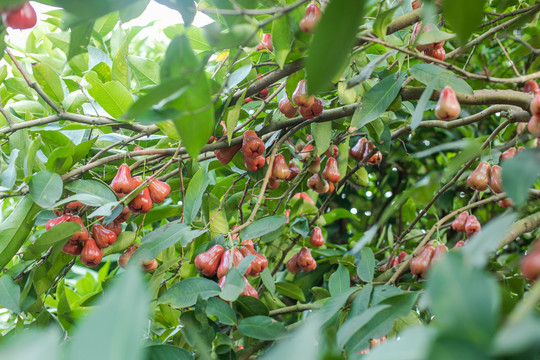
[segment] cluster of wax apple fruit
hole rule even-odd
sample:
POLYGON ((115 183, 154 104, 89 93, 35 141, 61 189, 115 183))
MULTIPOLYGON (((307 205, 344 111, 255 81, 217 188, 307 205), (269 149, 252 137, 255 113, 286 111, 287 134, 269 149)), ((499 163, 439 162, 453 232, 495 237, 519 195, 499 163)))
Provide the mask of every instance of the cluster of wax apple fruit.
MULTIPOLYGON (((431 57, 441 61, 445 60, 446 55, 445 51, 443 47, 445 42, 441 41, 442 42, 438 42, 424 45, 420 44, 416 44, 416 49, 422 53, 423 55, 431 57)), ((428 24, 424 26, 420 23, 416 23, 413 25, 412 32, 410 42, 412 44, 416 42, 422 29, 422 33, 432 30, 438 30, 437 26, 432 24, 428 24)))
POLYGON ((536 94, 530 104, 530 111, 532 115, 528 123, 527 127, 530 133, 532 134, 540 140, 540 91, 539 87, 537 83, 533 81, 528 81, 525 85, 523 92, 531 92, 536 94))
MULTIPOLYGON (((441 259, 443 255, 449 251, 446 245, 436 242, 438 241, 431 240, 422 248, 417 256, 411 260, 410 267, 411 271, 414 275, 419 276, 423 279, 425 279, 427 275, 429 268, 435 263, 441 259)), ((453 248, 458 248, 463 246, 466 243, 462 241, 458 241, 453 248)))
POLYGON ((8 9, 2 9, 0 10, 2 17, 3 23, 8 27, 15 29, 28 29, 32 28, 36 25, 37 21, 37 15, 35 11, 29 2, 25 2, 21 5, 16 6, 8 9))
POLYGON ((405 251, 401 251, 401 252, 387 263, 383 265, 378 269, 383 272, 398 265, 402 263, 407 256, 408 255, 405 251))
MULTIPOLYGON (((300 249, 300 251, 292 256, 286 264, 286 267, 288 271, 294 274, 298 273, 300 270, 308 272, 315 270, 317 266, 317 264, 311 253, 310 249, 305 246, 300 249)), ((324 246, 325 240, 322 234, 322 230, 318 227, 315 227, 312 231, 309 241, 310 245, 314 247, 319 247, 324 246)))
POLYGON ((535 281, 540 278, 540 241, 538 238, 535 243, 531 247, 527 255, 522 258, 520 266, 521 272, 525 278, 531 281, 535 281))
POLYGON ((281 99, 278 105, 279 111, 288 118, 293 118, 299 112, 302 117, 306 119, 312 119, 322 114, 323 110, 323 104, 321 99, 309 94, 308 96, 306 80, 300 80, 292 96, 293 103, 289 100, 288 95, 281 99))
POLYGON ((255 259, 251 262, 243 276, 245 283, 245 288, 241 295, 252 296, 258 298, 257 290, 250 284, 246 276, 258 276, 261 272, 265 270, 268 264, 266 257, 256 251, 252 240, 246 240, 241 242, 242 246, 238 249, 234 248, 226 250, 220 245, 214 245, 208 250, 197 255, 194 260, 194 264, 199 271, 204 275, 208 277, 212 277, 217 276, 218 280, 218 284, 222 289, 224 288, 227 274, 232 267, 237 267, 244 258, 250 255, 255 255, 255 259))

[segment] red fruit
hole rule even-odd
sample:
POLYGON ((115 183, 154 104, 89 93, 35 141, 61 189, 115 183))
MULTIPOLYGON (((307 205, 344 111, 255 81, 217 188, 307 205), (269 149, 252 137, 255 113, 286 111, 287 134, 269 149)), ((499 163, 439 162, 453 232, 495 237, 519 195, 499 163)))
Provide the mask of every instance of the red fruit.
POLYGON ((53 227, 61 223, 69 222, 71 218, 72 215, 68 214, 63 214, 65 215, 62 215, 57 218, 51 219, 47 221, 46 226, 46 230, 48 230, 53 227))
POLYGON ((540 114, 536 115, 533 115, 529 121, 527 127, 530 133, 536 137, 540 137, 540 114))
POLYGON ((486 190, 488 186, 490 177, 490 166, 486 161, 480 162, 476 169, 469 175, 467 179, 467 183, 473 190, 482 191, 486 190))
POLYGON ((498 194, 503 192, 502 179, 502 169, 499 165, 495 165, 491 167, 490 172, 489 182, 489 186, 493 192, 498 194))
POLYGON ((437 262, 448 250, 447 246, 443 244, 440 244, 436 246, 432 257, 430 261, 430 266, 437 262))
POLYGON ((300 115, 306 119, 312 119, 322 114, 323 110, 323 104, 320 98, 314 98, 314 100, 312 104, 308 106, 299 106, 299 109, 300 115))
POLYGON ((530 110, 532 114, 538 116, 536 117, 540 117, 540 93, 538 93, 533 99, 530 104, 530 110))
POLYGON ((264 155, 265 147, 264 143, 257 135, 254 131, 248 130, 243 135, 243 141, 242 145, 241 150, 244 156, 244 160, 247 157, 255 158, 259 156, 264 155))
POLYGON ((454 248, 459 248, 464 246, 465 244, 465 242, 461 240, 457 242, 456 243, 454 246, 454 248))
POLYGON ((246 104, 253 101, 253 98, 249 97, 247 97, 246 99, 245 97, 244 103, 246 104))
POLYGON ((82 202, 78 201, 74 201, 76 202, 71 202, 66 206, 65 211, 66 213, 70 213, 72 214, 76 213, 82 209, 85 205, 82 202))
POLYGON ((11 8, 7 12, 3 13, 3 20, 6 26, 15 29, 27 29, 32 28, 36 25, 37 21, 37 15, 35 11, 31 5, 27 1, 23 5, 11 8))
MULTIPOLYGON (((237 267, 244 258, 241 252, 237 249, 233 248, 224 252, 221 258, 221 261, 217 269, 217 274, 218 278, 224 277, 233 266, 237 267)), ((251 264, 246 271, 245 274, 251 273, 251 264)))
POLYGON ((320 166, 321 160, 319 156, 320 155, 315 155, 315 156, 312 160, 307 168, 307 171, 313 174, 318 173, 320 170, 320 166))
POLYGON ((249 255, 255 255, 256 257, 251 263, 251 272, 247 275, 256 276, 260 273, 265 270, 268 265, 268 261, 266 257, 256 251, 254 248, 253 242, 251 240, 247 240, 240 243, 243 245, 240 249, 240 251, 245 258, 249 255))
POLYGON ((258 298, 258 293, 256 289, 251 285, 245 276, 244 275, 245 287, 245 288, 241 295, 250 296, 256 298, 258 298))
POLYGON ((514 148, 509 148, 500 155, 499 162, 501 162, 504 160, 510 159, 514 157, 517 153, 516 149, 514 148))
POLYGON ((143 270, 148 272, 157 269, 158 265, 158 263, 156 259, 153 259, 149 261, 144 261, 142 265, 143 265, 143 270))
POLYGON ((272 176, 278 179, 286 179, 290 176, 291 172, 287 164, 283 155, 281 154, 277 154, 274 159, 272 172, 272 176))
POLYGON ((367 162, 368 164, 375 165, 379 164, 382 159, 382 155, 380 151, 378 151, 374 154, 373 154, 367 162))
POLYGON ((521 260, 521 264, 520 268, 522 273, 524 277, 530 281, 536 281, 540 276, 540 242, 537 240, 535 244, 530 248, 528 254, 521 260))
POLYGON ((215 245, 206 251, 200 254, 195 257, 194 264, 197 269, 201 271, 203 275, 211 277, 216 275, 217 271, 219 265, 225 250, 221 245, 215 245))
POLYGON ((279 187, 279 180, 274 177, 270 177, 268 182, 267 189, 272 190, 273 190, 279 187))
POLYGON ((258 97, 263 100, 267 98, 269 94, 270 90, 267 88, 266 88, 262 90, 258 93, 258 97))
POLYGON ((405 253, 407 252, 401 251, 398 256, 397 258, 398 260, 398 264, 402 263, 407 256, 409 254, 405 253))
POLYGON ((511 207, 515 206, 514 205, 513 201, 509 198, 505 198, 505 199, 499 201, 499 206, 503 207, 504 208, 511 207))
POLYGON ((474 215, 470 215, 467 219, 465 226, 465 231, 467 235, 468 238, 474 234, 481 230, 481 226, 479 222, 475 216, 474 215))
POLYGON ((461 108, 459 102, 453 89, 447 86, 441 91, 439 99, 435 108, 435 114, 438 119, 443 120, 451 120, 455 119, 459 116, 461 108))
POLYGON ((322 230, 318 227, 315 227, 312 232, 309 241, 312 246, 316 247, 320 247, 324 245, 325 241, 325 240, 322 234, 322 230))
POLYGON ((314 191, 320 194, 323 194, 328 192, 329 188, 329 186, 327 182, 322 180, 319 176, 317 172, 307 180, 307 186, 314 191))
POLYGON ((271 39, 271 34, 269 33, 267 34, 263 34, 263 37, 261 42, 257 45, 256 50, 259 51, 266 49, 270 51, 273 51, 273 47, 271 39))
POLYGON ((333 144, 331 144, 328 149, 324 152, 324 155, 328 157, 332 157, 336 158, 339 154, 339 149, 337 145, 333 144))
POLYGON ((286 96, 280 100, 278 106, 279 111, 286 117, 288 118, 292 118, 297 114, 298 110, 299 109, 292 104, 287 96, 286 96))
POLYGON ((307 163, 310 158, 311 158, 313 150, 313 146, 312 144, 308 144, 300 151, 298 155, 299 155, 300 159, 303 163, 307 163))
POLYGON ((81 254, 83 247, 83 245, 78 241, 72 241, 70 240, 63 246, 62 251, 64 253, 76 256, 81 254))
POLYGON ((264 167, 265 163, 265 157, 263 155, 253 158, 244 156, 244 163, 246 167, 247 170, 252 171, 256 171, 264 167))
POLYGON ((293 93, 292 98, 294 104, 300 107, 309 107, 314 103, 315 99, 316 98, 312 95, 308 95, 307 90, 307 85, 305 80, 300 80, 296 88, 293 93))
POLYGON ((433 258, 434 249, 431 245, 427 245, 423 247, 418 256, 412 259, 410 265, 411 272, 415 275, 420 276, 424 278, 427 273, 432 256, 433 258))
POLYGON ((533 80, 528 80, 525 84, 523 90, 523 92, 528 93, 532 92, 537 94, 540 93, 540 88, 538 84, 533 80))
POLYGON ((294 274, 298 273, 300 271, 300 267, 298 265, 298 261, 299 253, 297 253, 286 263, 286 267, 288 271, 294 274))
POLYGON ((304 192, 300 192, 302 193, 297 193, 293 195, 293 198, 302 199, 302 200, 307 202, 313 205, 315 205, 314 201, 310 198, 308 194, 304 192))
POLYGON ((299 26, 302 31, 306 33, 311 33, 313 32, 321 17, 321 11, 318 4, 312 3, 307 6, 305 15, 300 22, 299 26))
POLYGON ((349 156, 358 161, 362 161, 364 157, 364 154, 368 145, 368 140, 365 138, 360 138, 357 143, 349 152, 349 156))
POLYGON ((114 232, 117 236, 121 234, 122 230, 122 227, 120 223, 115 220, 110 223, 106 225, 104 225, 105 228, 114 232))
MULTIPOLYGON (((441 42, 433 43, 425 45, 420 44, 416 44, 416 49, 419 51, 423 51, 429 49, 436 49, 441 48, 443 47, 445 42, 443 41, 441 42)), ((422 28, 422 24, 421 23, 417 23, 413 25, 411 37, 410 42, 414 43, 419 35, 420 29, 422 28)), ((422 33, 425 33, 431 30, 438 30, 437 26, 436 26, 432 24, 428 24, 423 28, 422 33)))
POLYGON ((94 239, 90 238, 84 242, 85 244, 80 255, 80 259, 83 264, 89 267, 94 267, 98 265, 102 260, 103 252, 95 243, 94 239))
POLYGON ((421 7, 422 3, 421 0, 417 0, 412 2, 412 6, 413 10, 415 10, 421 7))
POLYGON ((160 181, 156 179, 150 179, 150 184, 148 188, 149 192, 149 194, 153 202, 159 204, 163 203, 165 199, 169 194, 171 190, 170 186, 167 183, 160 181))
POLYGON ((128 207, 124 207, 120 214, 117 217, 114 221, 118 222, 116 223, 121 223, 126 222, 131 214, 131 212, 128 207))
POLYGON ((324 169, 322 173, 322 178, 330 182, 335 183, 339 182, 340 178, 339 170, 338 170, 336 158, 330 157, 327 161, 324 169))
POLYGON ((439 47, 437 48, 426 48, 422 53, 426 56, 428 56, 436 59, 442 61, 444 61, 446 57, 446 53, 443 47, 439 47))
POLYGON ((525 150, 525 147, 521 146, 519 147, 518 147, 516 151, 517 151, 516 154, 521 152, 521 151, 525 150))
POLYGON ((89 237, 87 229, 85 227, 84 223, 80 217, 76 215, 72 215, 69 220, 69 222, 75 222, 80 224, 82 230, 73 234, 70 240, 75 240, 86 241, 89 237))
POLYGON ((139 146, 135 146, 134 149, 134 151, 139 151, 144 150, 139 146))
MULTIPOLYGON (((145 188, 127 205, 132 212, 141 214, 149 212, 152 208, 152 200, 150 196, 149 188, 145 188)), ((133 188, 135 188, 142 184, 142 181, 138 177, 134 177, 132 182, 133 184, 133 188)))
POLYGON ((130 259, 130 258, 138 247, 138 244, 134 244, 129 247, 125 251, 119 258, 118 261, 118 265, 121 267, 125 268, 127 265, 130 259))
POLYGON ((223 165, 225 165, 229 163, 233 159, 237 152, 241 149, 242 145, 238 144, 229 148, 219 149, 214 151, 214 153, 219 162, 223 165))
POLYGON ((301 171, 293 161, 291 160, 289 163, 289 167, 290 173, 286 180, 288 181, 292 181, 300 172, 301 171))
POLYGON ((122 193, 126 194, 131 192, 134 188, 131 175, 130 169, 127 164, 122 164, 119 168, 117 174, 113 179, 111 185, 112 190, 118 193, 122 193))
POLYGON ((317 265, 316 262, 312 256, 311 252, 307 247, 303 247, 298 254, 297 263, 300 269, 306 271, 311 271, 315 269, 317 265))
POLYGON ((329 187, 327 193, 331 193, 335 190, 335 186, 334 183, 330 182, 328 182, 329 187))
POLYGON ((92 235, 96 243, 99 248, 105 248, 111 245, 116 241, 117 237, 114 231, 106 229, 105 227, 100 224, 96 224, 92 226, 92 235))
POLYGON ((452 229, 458 232, 465 232, 465 225, 469 215, 467 211, 463 211, 465 212, 460 213, 452 223, 452 229))

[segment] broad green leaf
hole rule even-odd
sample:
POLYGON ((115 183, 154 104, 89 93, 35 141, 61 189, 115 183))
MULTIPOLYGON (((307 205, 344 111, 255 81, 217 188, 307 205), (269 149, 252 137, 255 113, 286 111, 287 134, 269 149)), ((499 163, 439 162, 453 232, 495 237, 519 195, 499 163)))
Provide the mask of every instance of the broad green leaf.
POLYGON ((265 287, 272 295, 273 296, 275 296, 276 286, 275 287, 275 282, 267 266, 264 271, 260 273, 260 276, 263 283, 265 287))
POLYGON ((206 163, 196 172, 189 184, 186 191, 184 206, 184 211, 185 221, 188 225, 194 220, 198 213, 200 209, 202 202, 202 198, 203 194, 210 183, 210 179, 208 175, 208 163, 206 163))
POLYGON ((161 66, 161 72, 160 74, 161 82, 165 82, 166 80, 177 79, 184 77, 187 77, 192 80, 199 72, 200 62, 198 58, 195 54, 191 46, 189 39, 184 34, 176 37, 170 42, 161 66))
POLYGON ((257 238, 276 230, 280 228, 288 219, 283 215, 279 215, 277 216, 272 216, 266 217, 256 221, 241 232, 241 236, 242 240, 247 240, 257 238))
POLYGON ((269 315, 269 311, 267 307, 263 302, 256 298, 249 296, 242 295, 234 302, 234 306, 237 312, 244 318, 252 316, 262 315, 266 316, 269 315))
POLYGON ((0 278, 0 306, 5 308, 12 312, 19 313, 20 311, 19 303, 20 301, 20 287, 14 282, 10 276, 6 275, 2 275, 0 278))
POLYGON ((461 44, 465 44, 472 34, 478 27, 481 24, 484 17, 484 8, 486 4, 486 0, 477 0, 473 1, 463 0, 442 0, 442 11, 445 24, 456 33, 461 44))
POLYGON ((29 195, 35 203, 44 208, 51 207, 61 197, 63 189, 63 182, 60 175, 47 170, 45 171, 41 171, 32 178, 29 183, 29 195))
POLYGON ((146 360, 193 360, 193 355, 188 351, 173 345, 162 344, 156 345, 149 346, 145 348, 146 354, 146 360))
POLYGON ((430 99, 434 89, 435 82, 431 81, 423 92, 418 102, 414 112, 411 119, 410 125, 412 130, 415 130, 423 119, 423 114, 428 102, 430 99))
POLYGON ((137 267, 132 267, 111 286, 98 303, 94 311, 79 324, 70 340, 66 352, 66 358, 83 360, 104 359, 125 359, 142 360, 144 354, 142 349, 143 345, 141 338, 143 331, 147 328, 150 297, 137 267))
POLYGON ((376 19, 373 25, 373 31, 375 35, 381 39, 384 39, 386 35, 388 25, 391 23, 394 13, 398 8, 399 7, 395 7, 390 9, 379 14, 376 19))
POLYGON ((213 297, 208 299, 206 313, 210 316, 216 316, 219 322, 226 325, 232 325, 236 324, 237 318, 236 314, 232 308, 225 302, 218 298, 213 297))
POLYGON ((275 56, 276 61, 279 67, 283 68, 288 55, 291 50, 291 45, 292 41, 291 37, 291 33, 288 20, 286 16, 281 16, 274 20, 272 24, 271 38, 275 56))
POLYGON ((118 234, 116 241, 110 246, 109 246, 103 250, 104 252, 103 256, 105 256, 123 251, 133 244, 136 238, 137 233, 130 231, 123 231, 119 236, 118 234))
POLYGON ((355 111, 350 125, 356 128, 360 128, 379 118, 387 109, 399 93, 406 76, 405 72, 396 74, 389 75, 374 86, 365 94, 360 104, 355 111))
POLYGON ((319 349, 317 345, 319 341, 319 336, 322 323, 316 316, 312 316, 305 321, 296 329, 295 329, 287 339, 279 343, 262 356, 262 360, 282 360, 286 359, 305 360, 310 360, 317 359, 319 354, 319 349))
POLYGON ((16 163, 20 150, 18 149, 13 149, 10 154, 9 158, 9 162, 7 168, 3 170, 0 176, 0 191, 11 190, 14 186, 16 182, 17 178, 16 163))
MULTIPOLYGON (((187 85, 187 81, 177 78, 164 81, 157 85, 149 89, 132 104, 124 118, 128 119, 135 118, 137 119, 143 116, 155 105, 159 104, 163 100, 184 89, 187 85)), ((161 121, 158 118, 155 122, 161 121)))
POLYGON ((408 328, 399 334, 399 339, 390 339, 371 350, 365 358, 367 360, 393 360, 397 358, 401 360, 412 360, 427 359, 429 349, 437 334, 437 333, 434 327, 421 326, 408 328))
POLYGON ((228 272, 225 278, 225 284, 223 289, 220 295, 221 298, 227 301, 235 301, 245 289, 246 285, 243 277, 236 267, 232 267, 228 272))
POLYGON ((331 296, 336 296, 350 288, 350 278, 349 273, 347 269, 343 264, 339 264, 338 268, 329 278, 329 285, 328 285, 331 296))
POLYGON ((351 50, 356 40, 356 35, 363 20, 364 9, 366 2, 360 1, 335 0, 329 2, 316 28, 309 49, 309 55, 306 61, 307 81, 309 93, 313 93, 323 91, 329 85, 331 81, 345 65, 351 50))
POLYGON ((279 292, 284 295, 293 299, 298 300, 302 302, 305 302, 305 298, 304 294, 300 288, 296 284, 285 282, 278 282, 276 283, 275 284, 277 293, 278 292, 279 292))
POLYGON ((348 314, 348 318, 352 318, 363 313, 368 307, 373 289, 373 283, 368 283, 360 290, 352 302, 351 307, 348 314))
POLYGON ((234 129, 235 129, 239 119, 242 107, 244 103, 246 92, 243 92, 240 98, 236 104, 227 112, 226 126, 227 132, 227 140, 229 145, 230 145, 232 138, 234 134, 234 129))
POLYGON ((159 65, 155 62, 149 59, 134 55, 128 55, 127 60, 128 64, 133 72, 140 86, 144 87, 157 84, 159 83, 160 75, 160 69, 159 65))
POLYGON ((229 230, 229 226, 227 216, 224 210, 220 205, 220 200, 214 194, 210 194, 208 198, 209 209, 209 213, 210 219, 214 219, 210 223, 211 238, 220 234, 226 234, 229 230))
POLYGON ((311 128, 311 133, 313 136, 317 150, 319 155, 325 152, 329 148, 332 137, 332 122, 323 122, 321 123, 312 123, 311 128))
POLYGON ((87 21, 71 27, 69 34, 70 34, 70 40, 69 44, 68 61, 74 57, 87 51, 91 36, 94 26, 94 21, 87 21))
POLYGON ((221 290, 216 282, 205 278, 195 277, 191 277, 183 280, 175 284, 162 294, 158 300, 158 304, 171 304, 172 306, 182 308, 192 306, 197 302, 197 298, 207 299, 220 294, 221 290))
POLYGON ((343 348, 353 335, 357 332, 364 326, 376 315, 381 311, 390 307, 389 305, 380 305, 367 309, 360 314, 351 318, 350 316, 341 326, 337 334, 338 343, 338 347, 343 348))
POLYGON ((85 194, 94 195, 101 198, 105 201, 109 202, 113 202, 117 200, 115 193, 107 186, 100 182, 93 180, 78 180, 70 183, 65 186, 66 189, 77 194, 85 194))
POLYGON ((325 302, 321 308, 317 311, 316 315, 319 321, 324 324, 334 317, 337 312, 341 310, 346 303, 348 299, 354 292, 358 291, 358 286, 353 288, 349 288, 335 296, 333 296, 325 302))
POLYGON ((269 317, 265 316, 254 316, 241 320, 238 326, 238 330, 244 335, 253 338, 261 340, 275 340, 279 338, 286 333, 285 327, 279 322, 269 317))
POLYGON ((46 231, 34 242, 28 247, 26 251, 34 253, 39 253, 44 250, 53 245, 63 241, 67 241, 73 234, 81 230, 81 226, 79 223, 69 222, 59 224, 46 231))
POLYGON ((540 320, 538 316, 526 316, 522 321, 503 325, 499 330, 491 345, 494 351, 494 355, 501 356, 505 356, 516 355, 523 352, 524 349, 529 349, 540 343, 540 320))
POLYGON ((423 32, 418 36, 418 40, 417 43, 422 45, 426 45, 444 41, 451 39, 455 36, 454 35, 437 29, 432 29, 425 32, 423 32))
POLYGON ((517 154, 514 158, 506 160, 502 163, 502 180, 504 190, 516 205, 519 206, 525 203, 529 195, 529 191, 540 175, 540 152, 536 149, 527 149, 517 154))
POLYGON ((36 80, 39 84, 45 93, 53 100, 57 102, 61 102, 64 98, 64 94, 62 86, 62 82, 58 74, 50 65, 43 63, 33 65, 33 73, 36 80))
POLYGON ((61 358, 60 352, 61 336, 59 331, 52 327, 46 329, 35 327, 32 329, 25 329, 26 331, 17 336, 13 336, 11 340, 2 342, 0 349, 0 358, 6 360, 13 360, 17 359, 22 360, 38 359, 43 360, 57 360, 61 358))
POLYGON ((366 247, 361 250, 361 258, 358 264, 357 269, 357 274, 360 279, 365 282, 369 282, 373 281, 374 272, 375 264, 375 259, 371 248, 366 247))
POLYGON ((252 69, 252 65, 250 63, 239 68, 230 74, 226 81, 227 89, 231 89, 235 87, 241 82, 248 76, 252 69))
POLYGON ((130 78, 129 67, 126 59, 128 55, 129 47, 129 43, 130 37, 126 35, 126 37, 122 44, 116 53, 114 57, 111 72, 111 78, 113 81, 117 81, 121 83, 126 89, 130 89, 130 78))
POLYGON ((107 113, 116 118, 121 117, 131 105, 134 102, 131 94, 127 88, 117 81, 111 81, 104 83, 100 80, 96 72, 90 70, 85 76, 85 80, 89 83, 90 87, 88 89, 89 93, 107 113))
POLYGON ((428 86, 431 84, 435 90, 443 90, 445 86, 450 86, 455 92, 465 94, 472 94, 474 89, 464 80, 457 77, 450 71, 432 64, 418 64, 409 68, 409 72, 417 80, 428 86))

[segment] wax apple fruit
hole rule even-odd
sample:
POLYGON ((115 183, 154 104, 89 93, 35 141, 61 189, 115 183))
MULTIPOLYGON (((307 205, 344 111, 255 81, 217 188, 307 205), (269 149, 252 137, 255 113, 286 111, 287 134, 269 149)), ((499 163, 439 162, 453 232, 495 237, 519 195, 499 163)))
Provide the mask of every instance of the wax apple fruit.
POLYGON ((263 33, 262 41, 257 45, 256 50, 258 51, 266 49, 270 51, 273 51, 273 46, 270 33, 265 33, 264 35, 263 33))
POLYGON ((259 253, 254 249, 254 245, 252 240, 246 240, 241 243, 243 245, 240 249, 240 251, 244 257, 251 255, 255 255, 256 257, 251 263, 251 271, 248 275, 256 276, 260 273, 265 270, 268 265, 268 261, 266 257, 259 253))
POLYGON ((286 267, 288 271, 294 274, 298 273, 300 271, 300 267, 298 265, 298 261, 299 253, 297 253, 286 263, 286 267))
POLYGON ((243 145, 240 144, 227 148, 215 150, 214 153, 219 162, 223 165, 225 165, 229 163, 233 159, 237 152, 241 149, 242 146, 243 145))
POLYGON ((35 11, 29 2, 24 2, 21 6, 17 6, 12 8, 7 11, 3 12, 2 17, 4 22, 6 26, 15 29, 28 29, 32 28, 36 25, 37 21, 37 15, 35 11))
MULTIPOLYGON (((148 187, 145 187, 128 205, 130 210, 135 213, 145 213, 149 212, 152 208, 152 199, 151 199, 148 187)), ((132 185, 134 189, 143 183, 142 182, 139 177, 132 178, 132 185)))
POLYGON ((111 245, 115 242, 117 238, 116 234, 112 231, 107 229, 100 224, 96 224, 92 226, 92 236, 95 241, 97 246, 102 249, 107 247, 111 245))
POLYGON ((468 238, 481 230, 481 226, 479 222, 475 216, 473 215, 469 215, 466 222, 465 227, 465 231, 467 235, 468 238))
POLYGON ((301 171, 295 163, 291 160, 289 163, 289 166, 290 174, 287 178, 286 180, 288 181, 292 181, 301 171))
POLYGON ((502 179, 502 169, 499 165, 495 165, 491 167, 490 171, 489 186, 493 192, 498 194, 503 192, 502 179))
POLYGON ((540 241, 537 240, 535 244, 531 246, 528 253, 521 261, 520 269, 524 277, 530 281, 536 281, 540 276, 540 241))
POLYGON ((486 162, 480 162, 476 169, 469 175, 467 179, 467 183, 473 190, 482 191, 486 190, 489 184, 490 174, 490 165, 486 162))
POLYGON ((434 252, 434 248, 430 246, 426 246, 422 248, 419 255, 411 260, 410 266, 411 272, 415 275, 425 278, 428 269, 434 252))
POLYGON ((467 211, 463 211, 465 212, 460 213, 452 223, 452 229, 458 232, 465 232, 465 226, 467 219, 469 215, 467 211))
POLYGON ((325 241, 323 235, 322 236, 322 231, 319 227, 315 227, 312 232, 309 240, 310 244, 315 247, 319 247, 323 246, 325 241))
POLYGON ((318 4, 312 3, 307 6, 305 15, 300 22, 299 26, 302 31, 306 33, 311 33, 313 32, 321 17, 321 11, 318 4))
POLYGON ((307 180, 307 186, 318 193, 321 194, 327 193, 329 189, 329 186, 327 182, 323 180, 319 177, 318 173, 316 173, 307 180))
POLYGON ((194 262, 195 267, 200 271, 203 275, 211 277, 216 275, 222 256, 225 250, 221 245, 215 245, 208 250, 196 256, 194 262))
POLYGON ((287 179, 290 175, 290 170, 287 164, 283 155, 281 154, 277 154, 274 159, 272 172, 272 176, 278 179, 287 179))
POLYGON ((306 247, 303 247, 298 254, 297 263, 300 269, 308 272, 311 271, 316 270, 314 269, 318 266, 312 255, 310 250, 306 247))
POLYGON ((150 196, 153 202, 159 204, 163 203, 166 197, 170 194, 171 188, 167 183, 160 181, 156 179, 151 179, 149 183, 149 187, 148 188, 150 196))
POLYGON ((135 251, 138 247, 138 245, 136 244, 129 246, 125 251, 119 258, 118 261, 118 265, 121 267, 125 268, 127 265, 131 257, 135 251))
POLYGON ((278 108, 283 115, 288 118, 292 118, 297 114, 298 110, 298 108, 297 108, 292 104, 287 96, 286 96, 280 100, 278 106, 278 108))
POLYGON ((435 114, 438 119, 443 120, 451 120, 455 119, 459 116, 461 109, 459 102, 453 89, 447 86, 441 91, 440 96, 435 108, 435 114))
POLYGON ((292 99, 294 103, 295 104, 300 107, 307 107, 311 106, 314 102, 315 101, 315 97, 311 95, 308 95, 307 90, 307 85, 305 80, 300 80, 298 83, 296 88, 293 93, 292 99))
POLYGON ((307 106, 299 106, 299 112, 302 117, 309 120, 314 118, 322 114, 323 110, 323 104, 320 98, 314 98, 314 100, 312 104, 307 106))
POLYGON ((243 135, 243 140, 241 150, 244 156, 254 158, 259 156, 264 155, 265 147, 264 143, 258 136, 254 131, 248 130, 243 135))
POLYGON ((367 138, 361 137, 355 145, 349 152, 349 156, 353 158, 358 161, 362 161, 368 142, 367 138))
POLYGON ((540 88, 538 84, 538 83, 533 80, 527 80, 525 84, 523 90, 523 92, 528 93, 532 92, 537 94, 540 93, 540 88))
POLYGON ((533 115, 535 115, 540 116, 540 93, 538 93, 533 99, 530 104, 530 110, 533 115))
POLYGON ((111 182, 111 187, 114 192, 126 194, 129 193, 133 190, 133 186, 131 174, 129 166, 126 164, 122 164, 119 168, 116 175, 111 182))
POLYGON ((322 177, 323 179, 333 183, 337 183, 340 179, 340 176, 338 168, 336 159, 332 157, 330 157, 327 161, 324 169, 322 173, 322 177))
POLYGON ((98 265, 102 260, 103 252, 95 243, 94 239, 90 238, 86 240, 84 246, 80 255, 80 259, 83 264, 89 267, 94 267, 98 265))
POLYGON ((538 115, 533 115, 530 119, 527 127, 530 133, 535 136, 535 137, 540 138, 540 114, 538 115))

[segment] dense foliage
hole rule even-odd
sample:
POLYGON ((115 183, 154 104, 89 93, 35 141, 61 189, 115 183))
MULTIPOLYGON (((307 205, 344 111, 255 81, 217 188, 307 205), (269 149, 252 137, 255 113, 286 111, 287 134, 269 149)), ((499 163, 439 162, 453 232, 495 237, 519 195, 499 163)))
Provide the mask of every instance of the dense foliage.
POLYGON ((146 7, 150 0, 38 1, 56 7, 37 18, 30 2, 0 0, 3 17, 0 76, 0 359, 84 359, 358 359, 537 359, 540 349, 540 242, 535 243, 540 223, 540 153, 536 148, 540 130, 540 49, 539 4, 532 0, 355 1, 335 0, 156 0, 184 23, 158 29, 155 24, 129 25, 146 7), (25 45, 11 38, 24 28, 25 45), (208 25, 198 26, 201 13, 209 17, 208 25))

